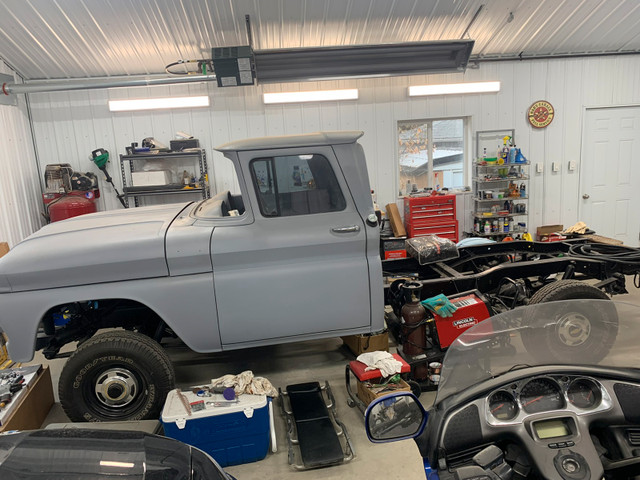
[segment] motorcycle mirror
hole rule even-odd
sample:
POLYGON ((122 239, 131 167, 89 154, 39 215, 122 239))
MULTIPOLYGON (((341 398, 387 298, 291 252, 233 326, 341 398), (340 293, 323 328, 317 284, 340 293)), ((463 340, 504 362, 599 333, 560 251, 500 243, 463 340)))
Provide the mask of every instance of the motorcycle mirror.
POLYGON ((414 438, 421 434, 427 422, 428 414, 414 395, 408 392, 401 392, 388 395, 378 398, 370 404, 365 413, 365 424, 367 435, 370 441, 376 443, 381 443, 414 438))

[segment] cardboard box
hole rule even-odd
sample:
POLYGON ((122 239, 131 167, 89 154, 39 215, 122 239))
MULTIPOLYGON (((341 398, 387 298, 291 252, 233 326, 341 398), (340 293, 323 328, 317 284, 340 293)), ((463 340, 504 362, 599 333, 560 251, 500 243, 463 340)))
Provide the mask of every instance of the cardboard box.
POLYGON ((550 234, 560 232, 564 229, 563 225, 546 225, 537 227, 536 232, 536 240, 539 241, 545 236, 547 236, 550 234))
POLYGON ((166 185, 171 183, 172 175, 169 170, 157 170, 153 171, 136 171, 131 173, 132 185, 135 186, 149 186, 166 185))
POLYGON ((386 214, 388 218, 392 228, 395 237, 406 237, 407 234, 398 208, 395 203, 391 203, 386 205, 386 214))
POLYGON ((400 239, 393 237, 388 238, 381 238, 381 258, 387 260, 389 259, 406 258, 407 256, 405 245, 405 240, 407 239, 401 238, 400 239))
POLYGON ((47 416, 54 402, 51 375, 48 366, 44 366, 37 378, 31 385, 23 388, 23 394, 12 401, 16 402, 14 410, 6 422, 4 422, 0 428, 0 432, 15 430, 28 430, 39 429, 47 416))
POLYGON ((1 257, 5 255, 10 251, 9 246, 7 242, 0 242, 0 257, 1 257))
POLYGON ((357 382, 357 397, 366 405, 368 405, 377 398, 392 393, 403 392, 401 391, 411 392, 411 388, 402 378, 398 384, 390 384, 384 387, 368 382, 357 382))
POLYGON ((556 233, 552 233, 550 234, 544 234, 538 238, 537 239, 538 241, 543 242, 557 242, 566 240, 567 238, 566 236, 556 233))
POLYGON ((356 355, 373 351, 389 351, 389 344, 388 331, 381 332, 383 333, 368 335, 361 334, 341 337, 345 345, 356 355))

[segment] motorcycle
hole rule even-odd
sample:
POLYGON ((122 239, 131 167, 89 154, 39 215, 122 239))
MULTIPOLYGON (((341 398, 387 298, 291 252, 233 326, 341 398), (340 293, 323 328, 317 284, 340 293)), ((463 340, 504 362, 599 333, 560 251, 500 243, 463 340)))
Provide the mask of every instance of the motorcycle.
POLYGON ((386 442, 414 438, 424 461, 427 480, 499 479, 504 480, 533 479, 582 480, 640 478, 640 306, 604 300, 584 300, 544 303, 518 308, 490 318, 467 330, 452 343, 444 358, 435 404, 426 411, 415 397, 407 392, 381 397, 369 405, 365 415, 367 435, 372 442, 386 442))

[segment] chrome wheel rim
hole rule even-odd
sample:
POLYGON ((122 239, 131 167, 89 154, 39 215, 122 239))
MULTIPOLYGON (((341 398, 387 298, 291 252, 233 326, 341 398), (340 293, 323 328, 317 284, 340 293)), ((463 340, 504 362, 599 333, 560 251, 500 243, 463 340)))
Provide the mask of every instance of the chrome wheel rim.
POLYGON ((590 336, 591 332, 591 324, 588 318, 578 313, 573 312, 567 314, 559 319, 556 329, 559 338, 566 346, 575 347, 584 344, 590 336))
POLYGON ((105 371, 99 375, 95 385, 95 393, 98 400, 104 405, 110 407, 124 407, 131 404, 136 397, 139 391, 138 381, 131 371, 123 368, 114 368, 105 371))

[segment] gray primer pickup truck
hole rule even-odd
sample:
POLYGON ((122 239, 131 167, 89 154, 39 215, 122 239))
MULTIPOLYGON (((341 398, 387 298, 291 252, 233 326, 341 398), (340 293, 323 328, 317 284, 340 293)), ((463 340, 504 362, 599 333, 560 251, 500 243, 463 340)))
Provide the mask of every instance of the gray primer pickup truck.
POLYGON ((0 260, 0 327, 8 337, 9 356, 16 361, 29 361, 40 348, 47 358, 54 358, 65 344, 80 341, 65 365, 59 381, 59 396, 65 412, 73 421, 96 421, 157 418, 168 391, 174 387, 173 365, 159 343, 166 335, 176 336, 195 352, 210 352, 376 331, 383 328, 383 289, 377 220, 374 214, 364 153, 357 141, 363 132, 326 132, 313 134, 252 139, 228 143, 218 148, 234 165, 241 195, 224 192, 199 203, 173 204, 90 214, 51 224, 25 239, 0 260))

